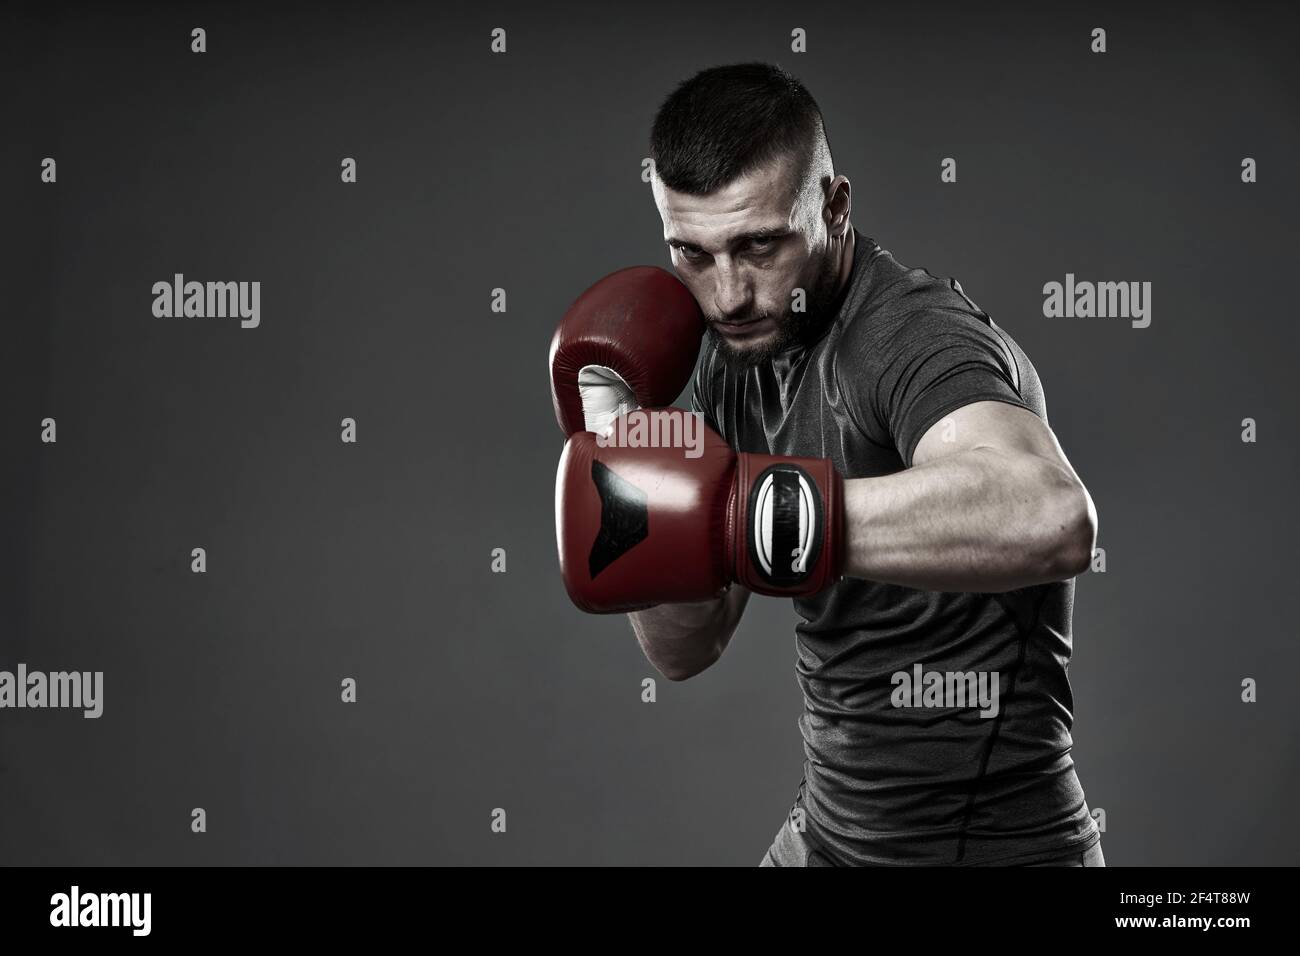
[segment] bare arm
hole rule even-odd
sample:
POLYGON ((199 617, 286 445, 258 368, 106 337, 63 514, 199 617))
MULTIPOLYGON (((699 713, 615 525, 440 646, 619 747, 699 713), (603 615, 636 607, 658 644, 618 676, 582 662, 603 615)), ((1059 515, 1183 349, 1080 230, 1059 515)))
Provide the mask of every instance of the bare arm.
POLYGON ((1047 425, 1026 409, 1000 402, 977 402, 959 409, 930 428, 916 447, 911 468, 890 476, 845 481, 846 575, 930 590, 996 592, 1069 578, 1088 568, 1096 534, 1096 509, 1047 425))
POLYGON ((739 585, 733 585, 722 597, 706 602, 683 604, 664 604, 628 615, 639 643, 648 660, 665 676, 672 680, 684 680, 708 668, 720 657, 735 631, 751 593, 739 585))
MULTIPOLYGON (((932 427, 916 446, 913 467, 890 476, 845 481, 846 575, 930 590, 996 592, 1072 577, 1088 567, 1097 530, 1094 505, 1047 426, 1030 411, 1001 402, 979 402, 963 407, 932 427)), ((700 603, 666 604, 628 615, 646 659, 670 680, 684 680, 703 671, 719 659, 737 628, 751 592, 734 584, 721 598, 700 603)))

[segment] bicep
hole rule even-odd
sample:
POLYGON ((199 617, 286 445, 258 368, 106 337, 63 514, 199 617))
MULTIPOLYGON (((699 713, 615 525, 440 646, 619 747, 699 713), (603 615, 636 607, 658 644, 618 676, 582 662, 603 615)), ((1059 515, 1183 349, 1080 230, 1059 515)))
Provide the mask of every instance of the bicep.
POLYGON ((1074 473, 1059 443, 1049 427, 1035 414, 1022 406, 996 401, 977 401, 958 408, 930 426, 917 443, 913 456, 913 465, 921 465, 955 453, 985 448, 1008 454, 1026 454, 1035 456, 1074 473))

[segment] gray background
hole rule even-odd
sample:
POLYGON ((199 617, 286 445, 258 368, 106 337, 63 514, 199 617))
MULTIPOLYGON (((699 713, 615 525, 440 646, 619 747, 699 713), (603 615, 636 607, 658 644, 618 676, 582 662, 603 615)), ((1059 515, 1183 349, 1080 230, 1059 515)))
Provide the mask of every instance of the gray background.
POLYGON ((562 443, 548 403, 546 349, 556 319, 585 285, 625 264, 668 264, 641 166, 652 112, 673 85, 699 68, 747 59, 774 60, 802 77, 824 109, 837 168, 854 182, 854 223, 908 264, 951 276, 1027 349, 1045 382, 1053 427, 1096 501, 1109 572, 1080 579, 1074 621, 1075 758, 1091 807, 1107 811, 1106 855, 1111 865, 1291 863, 1297 856, 1297 642, 1289 612, 1296 577, 1294 237, 1298 132, 1295 14, 1269 5, 994 7, 815 4, 483 5, 455 17, 415 4, 293 8, 145 6, 10 9, 3 27, 3 461, 1 668, 104 670, 106 714, 96 722, 69 711, 0 711, 0 860, 10 863, 757 864, 801 779, 790 602, 756 598, 722 662, 682 685, 659 680, 657 704, 640 702, 640 682, 651 673, 622 618, 586 616, 570 606, 559 581, 553 538, 553 471, 562 443), (1143 331, 1118 320, 1042 318, 1041 286, 1065 276, 1153 282, 1154 323, 1143 331), (263 324, 153 318, 151 285, 177 272, 202 280, 261 280, 263 324), (339 184, 342 157, 358 158, 360 183, 339 184), (509 30, 509 54, 489 54, 489 30, 509 30), (338 702, 342 677, 359 679, 359 704, 338 702), (1242 156, 1260 161, 1260 183, 1239 182, 1242 156), (359 420, 359 444, 338 442, 342 417, 359 420), (1241 678, 1260 679, 1259 703, 1239 702, 1241 678), (189 53, 189 29, 207 28, 209 53, 189 53), (1094 26, 1109 30, 1109 54, 1088 52, 1094 26), (792 28, 808 29, 810 53, 789 53, 792 28), (941 158, 958 159, 959 183, 939 183, 941 158), (58 185, 38 182, 43 157, 58 159, 58 185), (38 441, 43 417, 58 418, 58 445, 38 441), (1258 445, 1238 440, 1245 416, 1260 421, 1258 445), (209 833, 190 833, 190 808, 207 809, 209 833), (208 549, 208 574, 188 571, 194 546, 208 549), (493 547, 508 549, 508 574, 489 572, 493 547), (489 832, 492 808, 507 809, 509 833, 489 832), (509 293, 507 315, 488 310, 495 287, 509 293))

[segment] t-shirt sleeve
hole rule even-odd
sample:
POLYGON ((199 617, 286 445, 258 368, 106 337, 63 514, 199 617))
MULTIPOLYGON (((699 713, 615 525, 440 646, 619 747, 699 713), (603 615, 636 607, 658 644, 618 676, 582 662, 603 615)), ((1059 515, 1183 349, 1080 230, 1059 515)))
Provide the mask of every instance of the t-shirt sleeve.
POLYGON ((836 373, 849 410, 868 437, 893 444, 906 467, 911 467, 914 449, 927 430, 946 415, 970 403, 993 400, 1030 408, 1021 393, 1021 375, 1014 355, 999 334, 982 318, 957 309, 928 308, 897 316, 889 322, 869 324, 870 333, 850 338, 849 349, 841 349, 836 373))

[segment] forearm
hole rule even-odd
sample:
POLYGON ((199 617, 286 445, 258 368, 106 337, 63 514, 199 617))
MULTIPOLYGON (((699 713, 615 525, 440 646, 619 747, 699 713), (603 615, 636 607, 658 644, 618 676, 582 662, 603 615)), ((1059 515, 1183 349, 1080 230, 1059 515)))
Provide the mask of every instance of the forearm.
POLYGON ((1035 455, 1002 453, 989 447, 949 455, 889 476, 845 481, 846 575, 929 590, 997 592, 1069 578, 1087 568, 1095 537, 1096 515, 1086 490, 1068 470, 1035 455))
POLYGON ((719 599, 695 603, 665 604, 627 615, 646 657, 659 671, 672 680, 684 680, 710 667, 720 656, 734 633, 748 598, 747 592, 737 584, 719 599))

